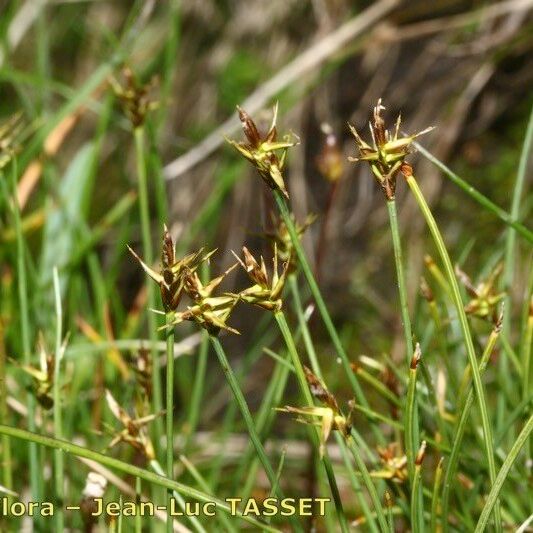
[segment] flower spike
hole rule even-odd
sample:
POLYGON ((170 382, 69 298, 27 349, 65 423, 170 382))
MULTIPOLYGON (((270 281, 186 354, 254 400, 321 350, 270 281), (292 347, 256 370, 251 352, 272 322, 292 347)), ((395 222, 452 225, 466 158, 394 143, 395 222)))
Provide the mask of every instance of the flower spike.
POLYGON ((289 198, 282 173, 288 148, 292 147, 299 143, 295 136, 285 135, 282 140, 277 140, 277 130, 276 126, 278 105, 274 107, 272 123, 266 135, 261 135, 255 123, 245 110, 237 106, 240 121, 246 138, 246 142, 238 142, 230 139, 226 139, 240 154, 252 164, 269 187, 275 190, 279 190, 285 197, 289 198))
POLYGON ((374 175, 388 200, 393 199, 395 194, 397 172, 403 171, 404 160, 411 152, 411 144, 418 137, 431 131, 433 126, 415 134, 404 137, 400 136, 401 116, 398 116, 392 135, 386 128, 386 124, 381 114, 385 109, 380 98, 373 110, 373 120, 369 124, 372 141, 372 146, 364 141, 353 126, 349 125, 350 130, 354 137, 359 153, 359 157, 349 157, 348 159, 353 162, 364 161, 368 162, 374 175))

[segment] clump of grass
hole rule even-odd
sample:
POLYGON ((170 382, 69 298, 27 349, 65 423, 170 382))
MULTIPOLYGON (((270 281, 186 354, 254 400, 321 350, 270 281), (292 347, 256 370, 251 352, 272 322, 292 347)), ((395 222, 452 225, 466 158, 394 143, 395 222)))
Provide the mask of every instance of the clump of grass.
MULTIPOLYGON (((50 485, 58 502, 84 502, 80 517, 56 512, 55 530, 96 525, 87 515, 95 493, 122 501, 122 491, 142 497, 141 488, 162 487, 184 510, 189 500, 212 503, 223 514, 217 517, 187 516, 187 525, 196 531, 237 530, 243 519, 258 530, 325 528, 329 531, 349 531, 351 524, 374 533, 403 529, 418 531, 503 529, 524 522, 527 496, 503 488, 520 482, 512 465, 529 461, 532 421, 529 417, 532 324, 531 307, 532 274, 521 309, 520 336, 511 333, 513 262, 517 254, 515 232, 528 241, 528 229, 519 221, 520 199, 524 188, 526 155, 522 157, 510 215, 503 215, 478 192, 472 196, 508 224, 503 264, 498 249, 477 276, 468 277, 463 257, 454 265, 438 222, 421 189, 410 155, 421 133, 404 135, 398 119, 392 133, 386 127, 381 99, 372 111, 369 143, 351 126, 359 153, 355 161, 367 164, 386 201, 395 278, 391 285, 398 294, 395 319, 402 328, 404 357, 393 360, 388 354, 357 357, 331 316, 318 280, 321 258, 314 273, 301 239, 315 217, 297 219, 292 211, 288 157, 300 140, 295 134, 279 135, 277 105, 265 134, 247 112, 237 108, 246 140, 228 142, 252 166, 271 193, 278 212, 267 232, 271 262, 247 244, 229 268, 221 268, 206 246, 188 254, 191 234, 175 242, 165 225, 161 242, 155 247, 151 223, 156 217, 163 226, 164 186, 157 173, 157 146, 163 114, 152 119, 154 84, 141 85, 127 68, 121 82, 110 80, 131 128, 139 204, 139 216, 123 221, 109 272, 91 249, 135 200, 131 192, 124 193, 124 204, 92 229, 74 216, 73 224, 80 227, 80 244, 52 273, 56 321, 41 317, 35 306, 50 287, 39 287, 34 249, 27 235, 29 224, 18 200, 19 176, 16 151, 31 158, 14 140, 21 134, 18 117, 0 128, 0 166, 10 181, 1 176, 1 204, 10 207, 4 221, 13 227, 14 246, 2 288, 2 307, 8 299, 12 309, 0 308, 0 415, 2 490, 12 498, 24 491, 26 482, 13 476, 18 466, 30 463, 28 483, 34 500, 41 498, 50 485), (421 301, 409 302, 405 242, 397 207, 397 190, 405 181, 427 225, 439 260, 426 256, 421 301), (241 510, 232 515, 224 497, 302 495, 302 482, 308 482, 310 495, 330 496, 334 506, 308 525, 303 516, 255 517, 241 510), (139 219, 141 243, 129 249, 150 280, 131 308, 123 306, 116 285, 124 277, 122 256, 139 219), (217 412, 223 393, 218 394, 208 357, 212 347, 232 397, 222 421, 205 413, 217 412), (80 475, 64 460, 69 454, 118 471, 124 478, 80 475), (175 360, 183 356, 183 345, 191 341, 197 365, 178 380, 175 360), (33 354, 34 336, 43 327, 43 337, 56 337, 53 355, 42 346, 39 367, 33 354), (224 454, 215 437, 235 440, 244 429, 246 440, 242 453, 224 454), (79 341, 76 324, 110 357, 94 360, 95 352, 79 341), (263 386, 249 385, 252 367, 270 368, 275 363, 263 386), (264 315, 254 335, 248 331, 251 321, 238 321, 253 308, 264 315), (300 434, 278 412, 290 413, 306 425, 306 434, 300 434), (133 371, 124 371, 123 346, 134 346, 133 371), (33 377, 23 404, 13 396, 26 394, 16 377, 23 373, 33 377), (102 426, 112 435, 106 448, 91 430, 102 426), (42 474, 49 463, 46 449, 53 449, 53 476, 50 482, 42 474), (191 397, 177 395, 177 385, 191 381, 191 397), (27 460, 13 443, 18 439, 30 443, 27 460), (494 372, 493 358, 501 357, 508 376, 494 372), (93 313, 102 319, 102 333, 90 326, 93 313), (215 454, 199 443, 205 429, 215 454), (74 349, 67 348, 63 331, 72 331, 74 349), (151 211, 151 195, 157 196, 157 217, 151 211), (155 267, 155 248, 161 247, 160 266, 155 267), (510 378, 520 383, 519 391, 508 386, 510 378), (325 341, 317 324, 318 317, 328 336, 325 341), (165 334, 164 347, 158 348, 159 335, 165 334), (248 346, 236 357, 234 346, 248 346), (498 399, 484 392, 488 383, 498 399), (142 329, 142 317, 147 317, 146 336, 142 329), (496 402, 501 415, 490 414, 496 402), (164 403, 161 375, 166 377, 164 403), (295 447, 284 442, 294 435, 295 447), (261 466, 267 481, 257 475, 261 466), (305 466, 297 453, 309 459, 305 466), (296 394, 289 385, 294 377, 296 394), (88 489, 97 481, 97 492, 88 489)), ((336 194, 343 163, 340 150, 332 146, 319 157, 320 171, 331 181, 330 198, 336 194)), ((223 193, 201 210, 192 226, 201 228, 221 206, 223 193)), ((122 517, 109 527, 140 530, 149 522, 138 516, 131 523, 122 517)), ((320 241, 324 241, 332 198, 323 217, 320 241)), ((366 325, 358 322, 350 325, 362 336, 366 325)), ((169 72, 164 78, 164 93, 169 96, 169 72)), ((532 142, 530 124, 523 151, 532 142)), ((17 528, 17 519, 9 517, 4 523, 17 528)), ((167 532, 176 525, 166 516, 167 532)))

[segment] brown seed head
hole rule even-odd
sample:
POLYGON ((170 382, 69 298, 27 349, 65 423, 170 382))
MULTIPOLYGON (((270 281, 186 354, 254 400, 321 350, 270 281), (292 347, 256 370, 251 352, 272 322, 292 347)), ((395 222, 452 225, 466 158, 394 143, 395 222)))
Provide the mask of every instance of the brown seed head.
POLYGON ((304 365, 304 369, 305 375, 307 381, 312 395, 316 398, 322 403, 329 407, 338 415, 340 411, 337 402, 335 398, 321 381, 308 367, 304 365))
POLYGON ((416 370, 421 359, 421 351, 420 344, 416 343, 415 349, 411 362, 410 367, 412 370, 416 370))
POLYGON ((394 198, 396 185, 396 175, 401 171, 407 177, 411 172, 411 167, 404 161, 411 151, 411 146, 414 139, 432 129, 430 128, 416 134, 404 137, 399 136, 401 118, 398 117, 393 134, 388 131, 381 113, 385 109, 380 98, 373 110, 373 119, 369 126, 372 138, 372 146, 362 139, 353 126, 349 127, 354 136, 359 153, 358 157, 348 159, 352 161, 366 161, 370 166, 371 170, 381 187, 387 199, 390 200, 394 198))
POLYGON ((277 104, 274 109, 272 123, 269 130, 265 135, 261 135, 256 125, 249 115, 242 109, 238 107, 239 116, 247 142, 239 142, 228 139, 227 140, 238 152, 254 166, 267 185, 274 190, 278 190, 288 198, 288 194, 284 180, 283 173, 286 155, 288 148, 296 145, 297 141, 290 135, 286 135, 280 140, 277 139, 277 130, 276 126, 277 114, 277 104))
POLYGON ((125 114, 130 121, 134 128, 141 126, 145 121, 147 114, 152 110, 158 108, 158 102, 153 98, 153 93, 158 83, 157 77, 153 77, 148 83, 144 85, 140 84, 132 70, 128 67, 124 67, 121 72, 121 82, 114 77, 110 77, 109 82, 115 94, 121 103, 125 114))
POLYGON ((427 444, 425 440, 423 441, 422 441, 421 445, 417 453, 415 460, 415 465, 420 466, 422 463, 425 457, 426 448, 427 444))

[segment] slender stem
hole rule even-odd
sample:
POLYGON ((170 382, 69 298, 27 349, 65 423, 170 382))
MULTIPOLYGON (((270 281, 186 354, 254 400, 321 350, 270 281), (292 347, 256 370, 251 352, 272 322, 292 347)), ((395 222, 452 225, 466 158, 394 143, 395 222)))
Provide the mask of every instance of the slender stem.
POLYGON ((336 431, 335 436, 340 449, 343 460, 346 467, 352 488, 358 499, 364 516, 367 522, 369 531, 373 533, 379 533, 380 530, 376 522, 375 517, 378 514, 372 512, 363 493, 361 484, 358 476, 357 476, 352 464, 347 443, 340 434, 336 431))
POLYGON ((384 513, 381 501, 378 494, 365 463, 361 455, 353 435, 349 435, 348 438, 348 446, 355 460, 357 466, 361 474, 365 487, 366 487, 373 505, 375 509, 377 518, 381 529, 384 533, 388 531, 388 525, 384 513))
POLYGON ((530 386, 531 362, 531 356, 533 340, 533 297, 531 300, 528 320, 523 342, 522 347, 522 352, 521 356, 523 368, 522 399, 526 400, 531 393, 530 386))
POLYGON ((405 435, 406 451, 409 475, 412 485, 411 490, 412 494, 411 503, 411 526, 414 532, 423 531, 423 497, 421 493, 420 480, 420 465, 415 464, 415 450, 419 448, 418 441, 419 430, 418 425, 418 416, 416 396, 417 389, 416 388, 419 360, 419 347, 412 358, 409 369, 409 377, 407 393, 405 419, 405 435))
POLYGON ((421 464, 415 464, 411 495, 411 524, 413 533, 420 533, 424 531, 423 518, 423 514, 421 517, 420 511, 423 507, 421 500, 423 496, 421 490, 421 464))
MULTIPOLYGON (((151 238, 149 205, 148 200, 148 190, 146 170, 145 143, 144 126, 137 126, 134 131, 138 185, 138 191, 142 240, 144 259, 147 265, 152 265, 154 257, 151 238)), ((158 340, 157 329, 157 321, 155 313, 148 311, 148 318, 149 338, 151 342, 151 355, 153 362, 153 412, 160 412, 162 409, 161 378, 159 354, 153 347, 158 340)), ((157 307, 156 298, 155 284, 150 283, 147 285, 148 299, 148 306, 151 310, 157 307)), ((162 422, 160 418, 156 418, 154 422, 156 449, 156 453, 160 446, 161 438, 163 431, 162 422)))
MULTIPOLYGON (((197 469, 184 455, 180 455, 179 459, 194 479, 198 484, 201 490, 207 493, 212 494, 214 490, 212 488, 205 479, 200 473, 197 469)), ((220 519, 224 524, 227 531, 235 532, 236 530, 234 526, 225 513, 220 515, 220 519)))
MULTIPOLYGON (((63 438, 62 418, 61 399, 60 393, 61 389, 60 377, 61 379, 61 364, 64 350, 62 346, 62 311, 59 278, 57 268, 53 269, 53 279, 57 322, 56 331, 55 356, 53 391, 53 404, 54 436, 57 440, 63 438)), ((64 482, 64 461, 63 452, 59 449, 54 451, 54 479, 56 496, 58 504, 57 512, 54 513, 56 520, 56 532, 62 533, 64 528, 63 500, 64 496, 63 484, 64 482)))
MULTIPOLYGON (((4 327, 2 319, 0 317, 0 424, 8 424, 7 388, 6 383, 6 354, 4 340, 4 327)), ((13 487, 11 444, 10 438, 6 435, 2 435, 1 443, 2 449, 2 484, 10 491, 13 487)), ((10 498, 10 494, 6 497, 10 498)))
POLYGON ((389 529, 389 533, 393 533, 395 532, 393 515, 392 509, 393 511, 392 498, 388 490, 385 494, 386 499, 387 511, 387 516, 389 529))
POLYGON ((198 354, 194 380, 188 416, 187 431, 184 447, 185 452, 188 452, 194 434, 198 424, 201 405, 205 381, 209 348, 209 336, 206 331, 202 331, 202 337, 198 354))
POLYGON ((519 454, 522 447, 533 430, 533 414, 528 420, 512 447, 508 455, 504 461, 496 479, 487 498, 483 509, 475 529, 475 533, 481 533, 485 530, 490 518, 493 509, 497 503, 498 499, 499 493, 505 481, 510 470, 519 454))
MULTIPOLYGON (((142 533, 142 516, 140 507, 138 504, 134 523, 135 533, 142 533)), ((136 477, 135 484, 135 490, 136 502, 139 503, 141 502, 142 493, 141 478, 136 477)))
MULTIPOLYGON (((444 477, 442 501, 442 516, 447 518, 448 512, 450 491, 451 489, 458 463, 461 446, 474 398, 474 393, 470 379, 468 379, 465 388, 467 392, 466 398, 460 411, 461 413, 457 425, 447 466, 444 477)), ((501 327, 495 327, 490 335, 480 361, 479 368, 480 375, 482 375, 492 354, 501 331, 501 327)), ((448 528, 447 520, 444 524, 444 529, 448 528)))
MULTIPOLYGON (((174 489, 167 489, 169 496, 167 504, 171 506, 171 499, 174 498, 183 512, 186 512, 186 505, 185 501, 180 493, 174 489)), ((189 514, 188 518, 195 530, 201 533, 206 533, 206 531, 195 516, 189 514)), ((161 476, 165 476, 165 473, 162 467, 156 459, 150 461, 150 466, 155 473, 161 476)), ((173 531, 173 521, 170 513, 167 513, 167 520, 166 522, 167 530, 173 531)), ((166 508, 171 510, 171 507, 166 508)))
MULTIPOLYGON (((361 387, 351 367, 349 359, 343 347, 339 336, 327 309, 326 305, 315 279, 305 253, 301 244, 295 227, 284 199, 279 191, 275 190, 273 192, 277 205, 290 236, 292 244, 297 255, 299 262, 327 331, 341 360, 341 363, 357 400, 363 406, 368 407, 369 405, 361 387)), ((382 433, 377 427, 373 426, 373 430, 380 444, 384 444, 385 440, 382 433)))
MULTIPOLYGON (((0 425, 0 435, 6 435, 54 449, 60 449, 67 453, 95 461, 110 468, 115 469, 161 487, 175 491, 182 495, 203 503, 213 502, 217 508, 231 515, 232 511, 231 507, 221 500, 203 492, 178 482, 169 479, 161 474, 157 474, 109 456, 69 442, 48 437, 10 426, 0 425)), ((254 526, 273 533, 278 533, 280 531, 253 518, 250 514, 244 515, 238 511, 236 515, 254 526)))
MULTIPOLYGON (((195 369, 195 373, 188 413, 187 424, 185 435, 185 441, 183 447, 184 453, 188 453, 190 445, 198 423, 205 381, 209 348, 209 335, 206 330, 202 330, 199 350, 195 369)), ((205 261, 201 266, 201 278, 203 283, 208 283, 210 271, 209 264, 205 261)))
POLYGON ((517 221, 513 220, 512 216, 478 191, 470 184, 455 173, 430 153, 423 146, 416 142, 412 143, 421 154, 425 157, 445 174, 449 177, 452 182, 458 186, 472 198, 487 210, 495 215, 508 225, 513 228, 523 237, 532 244, 533 242, 533 232, 517 221))
MULTIPOLYGON (((243 394, 241 390, 221 344, 217 337, 210 335, 210 340, 215 350, 225 376, 232 391, 234 398, 237 403, 245 422, 249 434, 258 456, 261 462, 272 487, 276 486, 276 476, 263 447, 259 436, 255 427, 253 419, 243 394)), ((278 487, 277 493, 280 498, 281 489, 278 487)))
MULTIPOLYGON (((408 468, 413 485, 412 491, 415 491, 413 477, 415 473, 414 462, 414 450, 418 449, 419 443, 419 432, 418 415, 416 393, 416 373, 417 375, 416 365, 413 370, 413 337, 408 304, 406 285, 403 263, 403 256, 397 215, 396 202, 394 198, 387 200, 387 206, 392 239, 396 271, 402 321, 406 351, 407 362, 410 366, 409 377, 409 384, 406 405, 405 443, 408 462, 408 468)), ((418 510, 416 515, 420 516, 420 510, 418 510)), ((420 503, 420 499, 415 500, 420 503)), ((415 528, 414 523, 411 527, 415 528)))
MULTIPOLYGON (((16 237, 17 259, 18 292, 21 326, 22 348, 23 351, 22 358, 24 365, 30 365, 31 361, 31 351, 30 328, 28 298, 28 289, 26 271, 25 249, 21 221, 20 207, 18 202, 17 187, 17 168, 16 159, 13 158, 11 178, 13 212, 16 237)), ((32 497, 34 501, 42 501, 41 474, 39 470, 38 450, 34 443, 30 443, 29 450, 30 484, 32 497)), ((31 431, 35 431, 36 427, 35 420, 35 399, 32 394, 27 394, 28 428, 31 431)))
MULTIPOLYGON (((282 311, 277 311, 274 315, 283 337, 292 360, 300 390, 307 405, 310 406, 314 405, 313 399, 306 381, 305 374, 292 337, 288 324, 282 311)), ((349 531, 340 496, 335 477, 328 457, 324 454, 322 459, 334 501, 341 529, 344 533, 349 531)), ((318 448, 318 436, 316 431, 311 431, 313 443, 318 448)))
POLYGON ((403 266, 402 249, 397 215, 396 202, 394 198, 387 201, 387 205, 394 252, 398 289, 400 302, 402 322, 406 347, 406 352, 407 364, 410 364, 413 354, 413 340, 411 324, 408 305, 405 277, 403 266))
POLYGON ((414 442, 412 436, 414 433, 416 405, 416 383, 418 362, 413 360, 409 369, 409 376, 406 401, 405 422, 405 432, 406 436, 411 436, 411 438, 405 438, 407 462, 410 478, 413 479, 415 466, 415 452, 418 448, 418 445, 415 449, 413 446, 414 442))
MULTIPOLYGON (((493 484, 496 476, 496 471, 493 447, 492 432, 483 387, 477 362, 472 338, 454 270, 440 231, 428 205, 413 175, 407 175, 406 180, 425 218, 443 263, 450 287, 452 292, 452 296, 459 320, 462 333, 464 338, 467 355, 472 371, 475 392, 477 397, 483 427, 485 451, 489 470, 490 483, 493 484)), ((499 506, 497 502, 494 509, 497 532, 501 530, 501 515, 499 506)))
MULTIPOLYGON (((174 462, 173 450, 174 452, 174 441, 173 434, 174 422, 173 417, 174 405, 174 355, 173 351, 174 345, 174 328, 172 324, 174 319, 174 312, 166 312, 166 323, 168 327, 166 331, 166 338, 167 348, 166 355, 167 359, 166 372, 166 473, 168 478, 173 480, 174 476, 173 470, 174 462)), ((172 519, 167 519, 167 532, 171 533, 173 530, 172 519)), ((169 506, 172 495, 171 491, 168 491, 167 498, 169 506)))
MULTIPOLYGON (((273 372, 271 380, 265 394, 257 415, 257 419, 256 427, 262 439, 266 439, 268 433, 273 421, 275 412, 273 408, 279 405, 286 387, 290 370, 289 366, 278 361, 273 372)), ((257 474, 258 461, 256 457, 253 457, 250 465, 250 457, 253 452, 253 448, 248 447, 236 473, 235 478, 238 483, 243 478, 243 472, 248 472, 246 480, 243 489, 237 489, 242 496, 243 500, 249 497, 257 474)), ((287 353, 287 360, 290 356, 287 353)))
MULTIPOLYGON (((512 317, 511 294, 516 266, 515 256, 516 254, 516 231, 513 227, 509 227, 506 234, 504 264, 502 279, 502 287, 506 294, 504 301, 504 306, 507 311, 503 319, 503 332, 511 339, 510 325, 512 317)), ((519 222, 520 216, 520 205, 525 183, 526 173, 533 140, 533 106, 530 112, 530 114, 521 152, 511 205, 510 218, 513 222, 519 222)), ((498 362, 499 378, 503 380, 508 390, 511 383, 509 377, 509 364, 507 352, 503 353, 498 362)), ((506 395, 499 395, 500 408, 497 427, 502 426, 506 404, 506 395)), ((524 374, 524 380, 528 379, 524 374)))
POLYGON ((437 520, 439 512, 439 501, 440 487, 442 482, 443 472, 443 459, 442 456, 438 463, 436 469, 433 490, 431 508, 430 531, 434 533, 437 532, 437 520))
MULTIPOLYGON (((522 400, 526 401, 531 394, 530 385, 531 363, 531 356, 533 340, 533 296, 530 300, 529 314, 526 329, 522 343, 522 350, 523 380, 522 400)), ((532 444, 529 439, 526 446, 526 462, 531 465, 532 457, 531 458, 532 444)), ((531 466, 528 468, 531 472, 531 466)))
MULTIPOLYGON (((511 206, 510 217, 513 222, 518 222, 520 213, 520 202, 524 187, 527 170, 527 166, 533 140, 533 107, 532 107, 529 118, 520 158, 515 186, 514 186, 511 206)), ((509 292, 512 288, 515 265, 516 237, 516 228, 510 227, 507 232, 506 238, 505 249, 504 269, 502 278, 504 290, 508 292, 505 301, 505 308, 510 310, 510 299, 509 292)), ((508 333, 512 314, 508 311, 504 317, 503 326, 504 331, 508 333)))
MULTIPOLYGON (((298 287, 296 276, 291 275, 288 280, 294 303, 306 351, 310 361, 313 372, 321 379, 323 379, 322 372, 304 313, 298 287)), ((361 487, 358 478, 354 475, 350 460, 347 452, 347 448, 341 437, 336 432, 337 442, 338 440, 343 459, 347 467, 351 483, 360 503, 364 515, 368 523, 370 529, 375 533, 378 529, 373 516, 361 491, 361 487)), ((358 445, 360 441, 358 438, 358 445)))

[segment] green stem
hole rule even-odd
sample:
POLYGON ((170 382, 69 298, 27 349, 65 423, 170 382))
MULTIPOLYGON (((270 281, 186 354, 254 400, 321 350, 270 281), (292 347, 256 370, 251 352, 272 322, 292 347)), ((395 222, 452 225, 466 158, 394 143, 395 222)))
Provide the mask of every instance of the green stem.
MULTIPOLYGON (((151 237, 146 168, 144 126, 138 126, 134 131, 138 185, 138 189, 141 229, 144 259, 147 265, 152 265, 154 257, 151 237)), ((159 353, 152 348, 158 339, 157 330, 157 321, 155 313, 149 310, 148 317, 149 338, 151 342, 151 355, 153 363, 153 412, 158 412, 162 411, 161 376, 161 371, 159 357, 159 353)), ((163 433, 162 422, 160 418, 156 418, 154 422, 156 449, 156 455, 160 447, 161 437, 163 433)), ((147 285, 148 299, 148 308, 153 309, 157 308, 155 286, 152 282, 147 285)))
POLYGON ((522 399, 526 400, 531 393, 530 388, 531 360, 531 355, 533 340, 533 298, 530 305, 530 312, 524 337, 521 357, 523 368, 523 384, 522 399))
POLYGON ((201 404, 205 381, 209 348, 209 336, 206 331, 202 331, 202 336, 197 361, 188 417, 185 443, 183 448, 187 454, 191 444, 192 438, 198 425, 201 404))
POLYGON ((414 472, 411 495, 411 524, 413 533, 420 533, 424 531, 423 515, 420 514, 420 510, 423 509, 423 502, 421 501, 423 497, 421 489, 421 464, 415 464, 414 472))
MULTIPOLYGON (((21 326, 22 348, 23 349, 22 360, 25 365, 30 365, 31 361, 31 351, 30 328, 28 298, 28 288, 26 272, 25 252, 21 220, 20 207, 18 203, 17 188, 17 163, 13 158, 11 178, 13 210, 15 230, 16 234, 18 291, 21 326)), ((42 494, 41 473, 40 473, 37 447, 34 443, 30 443, 29 450, 30 484, 32 497, 34 501, 42 501, 42 494)), ((30 431, 35 431, 36 427, 35 420, 35 399, 32 394, 27 394, 28 427, 30 431)))
MULTIPOLYGON (((174 489, 173 490, 167 489, 169 495, 167 503, 170 507, 170 501, 173 496, 183 512, 186 510, 186 505, 185 501, 180 493, 174 489)), ((200 533, 206 533, 206 531, 195 516, 189 515, 188 518, 191 523, 196 531, 200 533)), ((157 474, 161 476, 165 476, 165 472, 159 463, 155 458, 154 460, 150 461, 150 465, 153 471, 157 474)), ((173 521, 169 512, 167 518, 166 524, 167 530, 173 531, 173 521)))
MULTIPOLYGON (((487 459, 491 486, 496 478, 496 471, 493 447, 492 432, 484 392, 471 335, 458 284, 451 261, 438 226, 424 197, 413 175, 407 175, 406 180, 425 218, 443 263, 450 287, 452 292, 452 296, 459 320, 462 333, 464 338, 467 355, 472 371, 475 392, 477 397, 481 418, 484 436, 485 452, 487 459)), ((497 531, 501 531, 501 515, 498 502, 494 510, 497 531)))
POLYGON ((508 455, 504 461, 501 468, 488 496, 481 514, 475 529, 475 533, 481 533, 485 530, 490 518, 493 509, 497 505, 499 493, 514 462, 518 456, 522 447, 527 440, 533 429, 533 414, 528 420, 512 447, 508 455))
POLYGON ((415 467, 415 450, 419 448, 413 446, 414 442, 412 436, 415 432, 414 427, 416 423, 415 419, 416 407, 416 385, 418 361, 412 360, 409 370, 409 376, 406 401, 405 428, 405 432, 406 436, 411 436, 411 438, 406 438, 405 440, 407 461, 410 478, 413 479, 415 467))
MULTIPOLYGON (((237 403, 245 422, 249 434, 258 456, 261 462, 272 487, 276 486, 276 476, 274 471, 266 454, 256 429, 249 409, 243 394, 241 390, 221 344, 217 337, 210 335, 210 340, 214 348, 218 358, 227 381, 232 391, 234 398, 237 403)), ((278 488, 277 495, 281 497, 281 489, 278 488)))
MULTIPOLYGON (((503 331, 505 335, 511 338, 510 326, 512 317, 511 294, 516 266, 516 231, 513 227, 509 227, 506 234, 504 264, 502 279, 502 287, 506 294, 504 301, 504 307, 507 311, 504 316, 503 321, 503 331)), ((510 218, 513 222, 519 222, 520 216, 520 203, 524 188, 529 156, 531 151, 531 145, 533 141, 533 106, 530 113, 525 136, 521 152, 511 205, 510 218)), ((512 380, 509 379, 509 368, 508 353, 507 351, 499 357, 498 366, 498 374, 501 381, 502 379, 508 391, 512 386, 512 380)), ((497 425, 498 429, 502 425, 506 406, 506 395, 500 395, 498 399, 499 403, 497 425)))
MULTIPOLYGON (((257 430, 262 439, 266 439, 270 428, 274 419, 275 410, 273 408, 279 405, 286 387, 290 370, 290 368, 278 360, 274 369, 271 380, 265 394, 257 415, 257 430)), ((249 446, 235 475, 236 482, 242 479, 244 472, 248 472, 244 485, 244 489, 240 490, 235 488, 244 499, 248 498, 251 492, 256 476, 258 464, 256 457, 253 457, 250 464, 250 457, 254 450, 249 446)))
MULTIPOLYGON (((54 375, 53 388, 53 408, 54 430, 54 437, 59 440, 63 438, 62 419, 61 398, 60 394, 61 388, 60 377, 61 379, 61 362, 63 357, 62 336, 62 311, 59 278, 57 268, 53 269, 53 280, 55 296, 55 301, 57 321, 56 334, 54 375)), ((64 480, 64 459, 63 452, 59 449, 54 451, 54 479, 56 496, 58 504, 57 512, 54 513, 56 520, 56 532, 62 533, 64 529, 64 515, 62 510, 64 503, 64 492, 63 488, 64 480)))
MULTIPOLYGON (((0 434, 55 449, 60 449, 66 453, 92 460, 106 466, 120 471, 158 486, 175 491, 182 495, 203 503, 213 502, 217 508, 231 515, 232 508, 221 500, 217 499, 210 495, 198 490, 160 475, 119 460, 112 457, 74 444, 70 442, 55 439, 10 426, 0 425, 0 434)), ((237 516, 256 527, 274 533, 280 533, 277 529, 270 527, 248 515, 237 512, 237 516)))
MULTIPOLYGON (((349 359, 343 347, 340 339, 315 279, 305 253, 301 244, 295 227, 284 198, 279 191, 273 190, 274 197, 283 220, 289 233, 293 247, 296 252, 299 262, 312 294, 327 331, 341 360, 341 363, 357 400, 363 406, 368 407, 369 405, 361 387, 351 367, 349 359)), ((386 442, 380 430, 373 425, 373 430, 380 445, 386 442)))
POLYGON ((395 533, 393 514, 392 509, 393 511, 393 508, 390 494, 386 491, 387 509, 387 514, 389 530, 389 533, 395 533))
MULTIPOLYGON (((522 401, 526 401, 531 395, 530 385, 531 363, 531 356, 533 340, 533 297, 530 304, 530 313, 528 319, 523 341, 522 355, 523 373, 523 382, 522 401)), ((532 443, 528 440, 526 447, 526 460, 530 463, 532 459, 531 449, 532 451, 532 443)), ((531 465, 529 468, 531 472, 531 465)))
MULTIPOLYGON (((303 368, 295 346, 294 341, 284 315, 282 311, 274 312, 274 316, 279 327, 292 360, 300 390, 307 405, 310 406, 314 405, 313 399, 308 386, 303 368)), ((349 531, 340 496, 336 481, 331 464, 325 453, 322 460, 326 473, 335 505, 341 530, 345 533, 349 531)), ((316 431, 311 431, 313 443, 318 449, 318 436, 316 431)))
POLYGON ((439 512, 439 501, 440 487, 442 482, 443 472, 443 460, 442 456, 438 463, 436 469, 434 483, 431 506, 431 512, 430 531, 434 533, 437 532, 437 520, 439 512))
MULTIPOLYGON (((396 202, 394 198, 387 200, 387 207, 392 238, 400 305, 406 352, 407 363, 412 367, 413 363, 413 336, 409 312, 405 276, 403 265, 403 256, 397 215, 396 202)), ((409 471, 411 480, 413 480, 414 470, 414 450, 418 449, 419 443, 419 432, 418 415, 416 395, 416 376, 417 370, 411 368, 410 373, 409 384, 406 407, 406 415, 405 442, 407 454, 409 471)), ((418 510, 416 515, 420 515, 420 510, 418 510)))
POLYGON ((511 215, 475 189, 470 184, 455 173, 436 158, 421 145, 415 141, 413 144, 421 154, 425 157, 445 174, 449 177, 452 182, 458 186, 472 198, 490 212, 495 215, 506 224, 513 228, 523 237, 532 244, 533 242, 533 232, 520 223, 514 220, 511 215))
POLYGON ((388 531, 388 525, 383 511, 382 504, 369 472, 356 444, 354 437, 351 435, 347 437, 349 448, 355 460, 357 466, 362 476, 363 482, 366 487, 373 505, 375 509, 377 518, 381 529, 384 533, 388 531))
MULTIPOLYGON (((6 383, 6 354, 4 340, 4 327, 2 319, 0 317, 0 424, 8 424, 7 388, 6 383)), ((4 434, 1 439, 2 453, 2 484, 10 491, 13 487, 12 464, 11 445, 10 438, 4 434)))
MULTIPOLYGON (((299 292, 297 280, 295 276, 290 276, 288 281, 292 294, 303 339, 313 372, 321 379, 323 379, 322 373, 306 319, 305 318, 302 304, 299 292)), ((346 445, 340 435, 336 433, 337 438, 343 459, 347 467, 350 480, 354 491, 360 503, 364 515, 367 521, 369 528, 374 532, 378 531, 377 525, 373 516, 362 493, 359 479, 354 474, 350 459, 348 455, 346 445)))
MULTIPOLYGON (((528 160, 531 150, 531 145, 533 141, 533 107, 532 107, 524 140, 518 168, 517 177, 513 191, 510 215, 510 219, 514 222, 518 222, 520 213, 520 201, 524 189, 528 160)), ((503 324, 503 330, 508 334, 511 319, 510 306, 510 298, 509 293, 512 287, 515 267, 516 237, 516 233, 515 228, 511 227, 507 231, 505 247, 504 269, 502 279, 504 289, 507 293, 505 300, 505 308, 507 312, 504 317, 503 324)))
MULTIPOLYGON (((142 519, 140 507, 138 504, 137 511, 135 518, 134 525, 135 533, 142 533, 142 519)), ((142 492, 141 479, 137 476, 135 482, 135 486, 136 502, 139 504, 141 501, 142 496, 142 492)))
MULTIPOLYGON (((174 349, 174 328, 173 324, 174 316, 174 312, 166 312, 166 319, 167 328, 166 337, 167 348, 166 353, 167 360, 166 369, 166 460, 166 473, 169 480, 174 478, 173 470, 174 462, 174 458, 173 454, 174 448, 173 430, 174 426, 173 414, 174 410, 174 349)), ((167 532, 171 533, 173 530, 172 520, 170 518, 167 522, 167 532)), ((168 491, 167 499, 169 504, 172 496, 171 491, 168 491)))
MULTIPOLYGON (((450 491, 451 489, 458 463, 461 446, 474 398, 474 392, 469 378, 465 389, 468 393, 462 407, 460 417, 458 421, 446 470, 444 477, 442 501, 442 516, 447 518, 448 512, 450 491)), ((480 361, 479 368, 480 376, 484 371, 500 335, 500 327, 495 327, 490 335, 480 361)), ((448 523, 445 521, 444 528, 448 529, 448 523)))
POLYGON ((410 364, 413 354, 413 338, 407 298, 405 276, 403 268, 402 249, 397 214, 396 203, 394 198, 387 201, 387 205, 394 252, 395 263, 400 304, 403 329, 406 347, 406 352, 407 364, 410 364))
MULTIPOLYGON (((201 490, 209 494, 213 494, 212 488, 205 479, 196 468, 184 455, 180 455, 179 459, 197 483, 201 490)), ((220 521, 224 524, 226 531, 235 532, 236 529, 225 513, 220 516, 220 521)))

